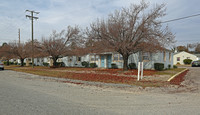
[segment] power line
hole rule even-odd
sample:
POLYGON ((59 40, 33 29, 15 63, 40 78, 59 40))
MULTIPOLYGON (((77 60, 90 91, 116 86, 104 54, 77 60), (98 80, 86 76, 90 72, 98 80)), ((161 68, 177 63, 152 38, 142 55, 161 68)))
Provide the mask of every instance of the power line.
POLYGON ((200 16, 200 14, 194 14, 196 15, 192 15, 184 17, 174 19, 161 22, 161 23, 165 23, 169 22, 176 21, 184 19, 193 17, 198 16, 200 16))

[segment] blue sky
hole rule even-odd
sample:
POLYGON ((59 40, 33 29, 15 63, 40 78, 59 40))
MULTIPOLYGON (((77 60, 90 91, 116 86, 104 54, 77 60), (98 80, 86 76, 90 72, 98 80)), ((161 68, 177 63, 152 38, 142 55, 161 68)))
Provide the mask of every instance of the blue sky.
MULTIPOLYGON (((106 18, 108 14, 114 12, 115 9, 119 9, 123 7, 128 7, 132 3, 138 4, 141 0, 0 0, 0 45, 4 42, 11 42, 18 39, 18 28, 22 29, 21 30, 21 40, 25 42, 31 38, 31 24, 29 19, 25 17, 26 13, 28 15, 24 10, 33 10, 41 13, 35 16, 38 16, 40 20, 34 21, 34 35, 36 39, 40 40, 42 36, 49 36, 53 30, 61 31, 63 29, 67 29, 68 25, 74 26, 75 25, 79 25, 83 29, 98 18, 106 18)), ((177 42, 176 45, 186 45, 187 43, 191 43, 200 42, 200 16, 190 18, 173 22, 167 23, 174 34, 175 32, 177 42)), ((188 0, 145 0, 151 4, 159 3, 157 4, 166 3, 167 12, 166 10, 167 15, 162 19, 163 21, 186 16, 190 15, 199 14, 200 12, 200 0, 192 0, 192 2, 188 0)))

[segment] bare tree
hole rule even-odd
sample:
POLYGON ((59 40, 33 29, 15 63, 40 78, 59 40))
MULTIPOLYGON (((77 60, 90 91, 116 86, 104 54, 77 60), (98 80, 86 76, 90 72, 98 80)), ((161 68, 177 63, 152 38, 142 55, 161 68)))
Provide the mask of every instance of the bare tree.
POLYGON ((141 51, 151 52, 156 51, 163 48, 168 45, 174 41, 174 35, 169 31, 168 27, 162 28, 161 21, 157 20, 165 15, 165 6, 164 4, 158 5, 151 9, 149 8, 149 4, 142 1, 139 5, 133 4, 128 8, 124 8, 121 10, 117 10, 112 14, 109 15, 107 19, 98 20, 94 23, 92 23, 88 32, 88 37, 94 39, 96 40, 94 41, 99 41, 102 43, 102 47, 106 48, 107 45, 109 49, 111 49, 119 53, 123 56, 123 69, 126 70, 128 69, 127 64, 128 66, 128 57, 133 53, 135 53, 141 51))
POLYGON ((29 57, 31 54, 29 48, 30 50, 30 46, 26 43, 19 43, 21 44, 14 42, 12 43, 7 44, 9 45, 9 49, 10 48, 8 53, 10 53, 15 57, 13 58, 17 58, 20 59, 21 63, 21 66, 24 66, 24 59, 29 57))
POLYGON ((0 48, 0 57, 3 59, 7 61, 7 65, 9 65, 9 60, 13 58, 14 56, 12 53, 11 48, 7 43, 3 43, 3 44, 0 48))
POLYGON ((188 52, 188 48, 185 46, 177 46, 177 51, 180 52, 184 51, 188 52))
POLYGON ((56 67, 57 65, 56 61, 57 61, 58 58, 63 56, 72 54, 72 51, 71 44, 73 45, 75 45, 71 43, 75 43, 77 42, 76 40, 81 37, 80 33, 80 29, 78 27, 74 27, 74 28, 69 26, 67 31, 63 30, 62 31, 58 33, 55 31, 54 30, 52 34, 51 34, 49 38, 43 38, 42 41, 42 49, 43 53, 47 54, 47 55, 52 57, 53 61, 53 66, 56 67))
POLYGON ((200 53, 200 43, 197 43, 195 48, 195 52, 198 53, 200 53))

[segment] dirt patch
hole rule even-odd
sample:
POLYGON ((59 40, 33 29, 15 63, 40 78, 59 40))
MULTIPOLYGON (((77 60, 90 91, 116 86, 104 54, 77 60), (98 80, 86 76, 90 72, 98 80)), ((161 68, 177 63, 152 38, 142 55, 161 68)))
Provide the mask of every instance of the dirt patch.
POLYGON ((183 82, 184 81, 184 77, 188 72, 190 70, 187 70, 183 72, 178 75, 170 81, 170 84, 176 85, 180 85, 182 81, 183 82))

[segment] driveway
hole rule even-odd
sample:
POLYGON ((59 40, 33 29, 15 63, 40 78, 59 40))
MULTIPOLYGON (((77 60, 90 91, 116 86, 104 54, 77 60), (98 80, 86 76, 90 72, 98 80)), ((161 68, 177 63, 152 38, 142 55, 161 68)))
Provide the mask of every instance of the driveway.
MULTIPOLYGON (((176 92, 170 93, 161 88, 149 91, 143 90, 137 90, 113 88, 98 87, 94 86, 78 85, 69 83, 65 83, 57 81, 58 80, 47 79, 43 77, 19 72, 10 71, 8 70, 4 71, 0 71, 0 113, 10 115, 54 115, 56 114, 63 115, 126 115, 141 114, 156 115, 165 114, 170 115, 181 114, 186 115, 190 114, 197 115, 200 113, 200 100, 199 85, 200 81, 199 77, 200 73, 199 68, 190 68, 190 72, 186 75, 186 80, 183 84, 191 86, 196 87, 196 90, 192 91, 184 91, 177 93, 176 92)), ((172 89, 174 88, 167 88, 166 90, 172 89)))

